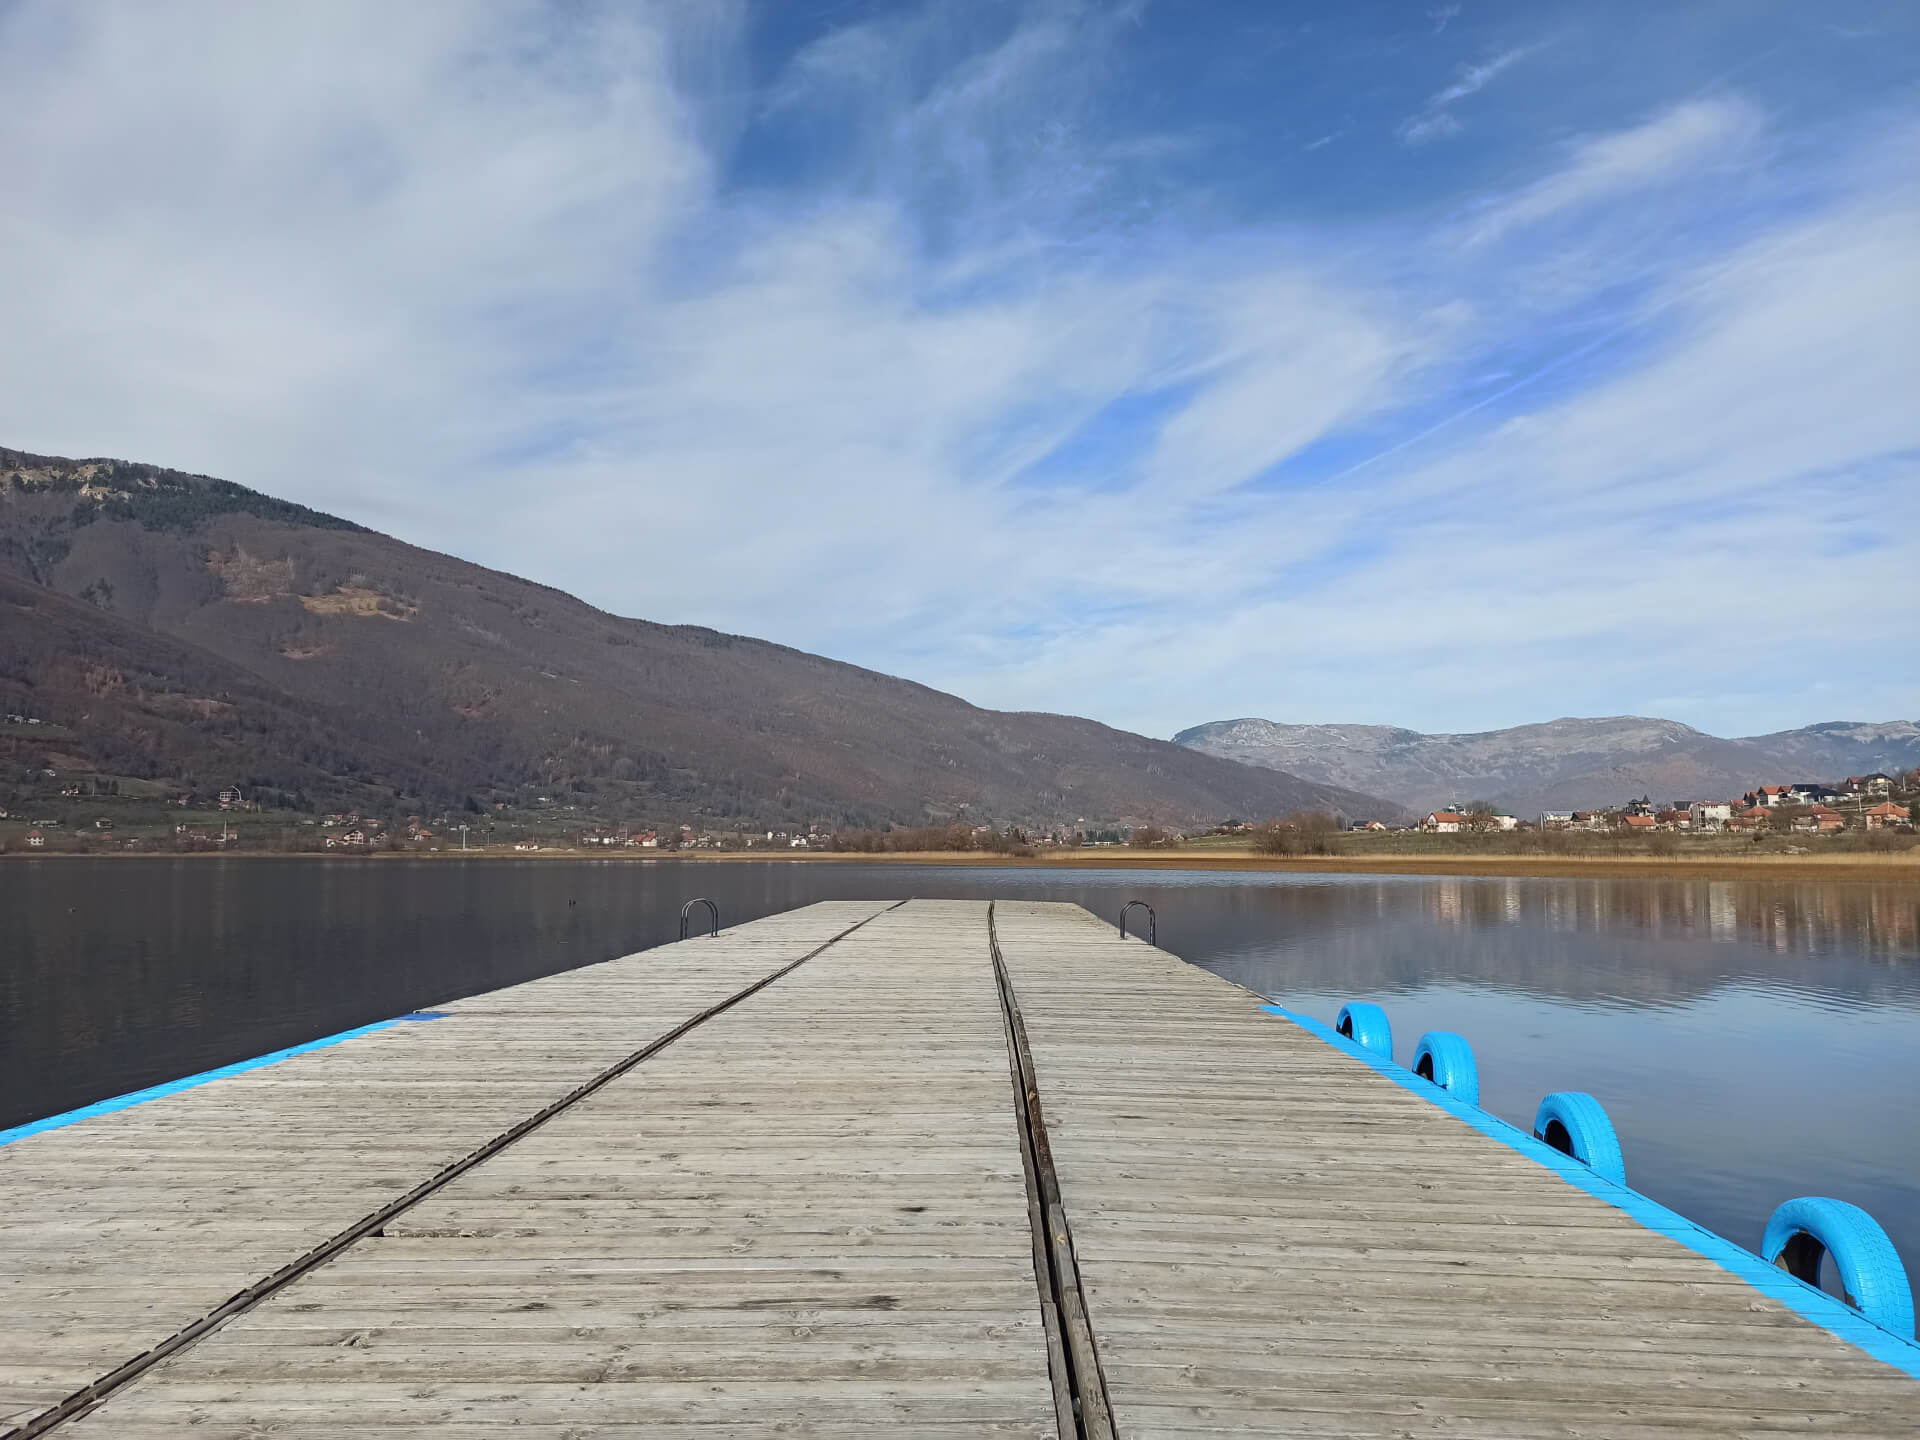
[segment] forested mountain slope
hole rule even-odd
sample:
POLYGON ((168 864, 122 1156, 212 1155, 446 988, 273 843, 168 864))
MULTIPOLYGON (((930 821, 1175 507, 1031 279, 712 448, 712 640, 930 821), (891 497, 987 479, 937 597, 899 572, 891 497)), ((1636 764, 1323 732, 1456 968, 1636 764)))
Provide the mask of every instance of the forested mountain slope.
POLYGON ((70 749, 89 761, 323 797, 368 785, 434 804, 512 800, 562 790, 609 814, 724 823, 918 824, 957 817, 989 822, 1192 823, 1313 807, 1391 816, 1395 808, 1366 796, 1065 716, 987 711, 923 686, 754 639, 612 616, 558 591, 403 542, 220 480, 115 460, 76 461, 0 450, 0 576, 11 576, 0 615, 6 706, 35 706, 70 732, 70 749))

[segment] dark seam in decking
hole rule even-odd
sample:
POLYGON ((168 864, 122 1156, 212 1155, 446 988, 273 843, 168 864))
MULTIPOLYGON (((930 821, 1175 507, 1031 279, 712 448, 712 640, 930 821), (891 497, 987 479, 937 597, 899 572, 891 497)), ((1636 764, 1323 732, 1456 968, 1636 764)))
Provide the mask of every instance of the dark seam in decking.
POLYGON ((1092 1440, 1113 1440, 1116 1434, 1053 1162, 1030 1049, 1018 1002, 998 944, 992 901, 987 912, 989 946, 1007 1032, 1023 1162, 1029 1185, 1029 1213, 1034 1232, 1036 1280, 1039 1286, 1061 1434, 1092 1440))
POLYGON ((763 990, 879 916, 908 903, 904 899, 853 924, 805 954, 684 1021, 605 1069, 566 1095, 499 1134, 401 1196, 365 1216, 279 1270, 237 1293, 223 1304, 14 1429, 0 1433, 0 1440, 33 1440, 65 1422, 90 1411, 159 1362, 188 1348, 362 1239, 377 1234, 384 1225, 424 1201, 462 1175, 582 1101, 698 1027, 763 990))

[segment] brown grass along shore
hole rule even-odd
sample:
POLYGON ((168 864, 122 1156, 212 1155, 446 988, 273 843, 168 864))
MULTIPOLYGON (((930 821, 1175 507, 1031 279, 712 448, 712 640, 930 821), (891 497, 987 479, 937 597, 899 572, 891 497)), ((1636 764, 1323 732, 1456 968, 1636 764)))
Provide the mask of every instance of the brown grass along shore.
POLYGON ((1110 847, 1043 850, 1029 856, 976 852, 688 851, 646 854, 595 852, 582 848, 544 848, 536 852, 475 848, 466 850, 344 852, 200 851, 126 851, 86 855, 22 852, 0 855, 0 860, 25 861, 207 859, 366 861, 509 859, 537 862, 593 860, 609 863, 731 864, 761 862, 838 865, 857 864, 1107 870, 1189 869, 1206 871, 1353 874, 1414 874, 1468 877, 1624 878, 1694 881, 1757 881, 1808 880, 1920 886, 1920 848, 1886 854, 1652 856, 1646 855, 1550 856, 1479 853, 1448 855, 1385 852, 1317 857, 1271 857, 1240 850, 1171 848, 1150 850, 1110 847))

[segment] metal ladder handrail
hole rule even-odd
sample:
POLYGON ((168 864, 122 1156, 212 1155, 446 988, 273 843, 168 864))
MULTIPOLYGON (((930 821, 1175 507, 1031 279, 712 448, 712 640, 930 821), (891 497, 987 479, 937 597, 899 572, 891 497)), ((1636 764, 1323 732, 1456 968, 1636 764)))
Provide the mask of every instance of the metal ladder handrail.
POLYGON ((1146 902, 1135 899, 1127 901, 1121 909, 1118 928, 1121 939, 1127 938, 1127 917, 1130 910, 1137 906, 1146 910, 1149 920, 1149 945, 1157 945, 1157 917, 1152 906, 1146 902))
POLYGON ((689 938, 692 910, 695 905, 705 905, 710 915, 710 930, 706 932, 709 936, 717 934, 720 928, 718 909, 714 901, 706 897, 697 897, 688 901, 680 908, 679 939, 683 941, 689 938))

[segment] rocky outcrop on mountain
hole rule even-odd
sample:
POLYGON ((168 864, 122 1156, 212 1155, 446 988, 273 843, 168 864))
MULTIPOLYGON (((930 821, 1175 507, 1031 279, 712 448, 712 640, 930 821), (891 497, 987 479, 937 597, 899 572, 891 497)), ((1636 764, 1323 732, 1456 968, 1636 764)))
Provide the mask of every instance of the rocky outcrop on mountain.
POLYGON ((987 711, 927 687, 747 637, 615 617, 553 589, 439 554, 222 480, 115 460, 69 460, 0 449, 0 704, 48 721, 63 766, 344 801, 375 789, 397 804, 567 803, 586 813, 727 825, 924 825, 933 821, 1186 825, 1314 808, 1391 817, 1397 809, 1372 797, 1065 716, 987 711))
POLYGON ((1485 799, 1517 815, 1611 804, 1644 795, 1660 800, 1735 797, 1758 784, 1837 779, 1878 770, 1893 773, 1920 765, 1920 725, 1910 721, 1825 723, 1769 735, 1730 739, 1715 737, 1670 720, 1625 716, 1590 719, 1571 718, 1486 732, 1459 734, 1427 734, 1393 727, 1360 725, 1290 725, 1254 718, 1211 722, 1178 733, 1174 742, 1217 756, 1379 794, 1417 811, 1485 799))

